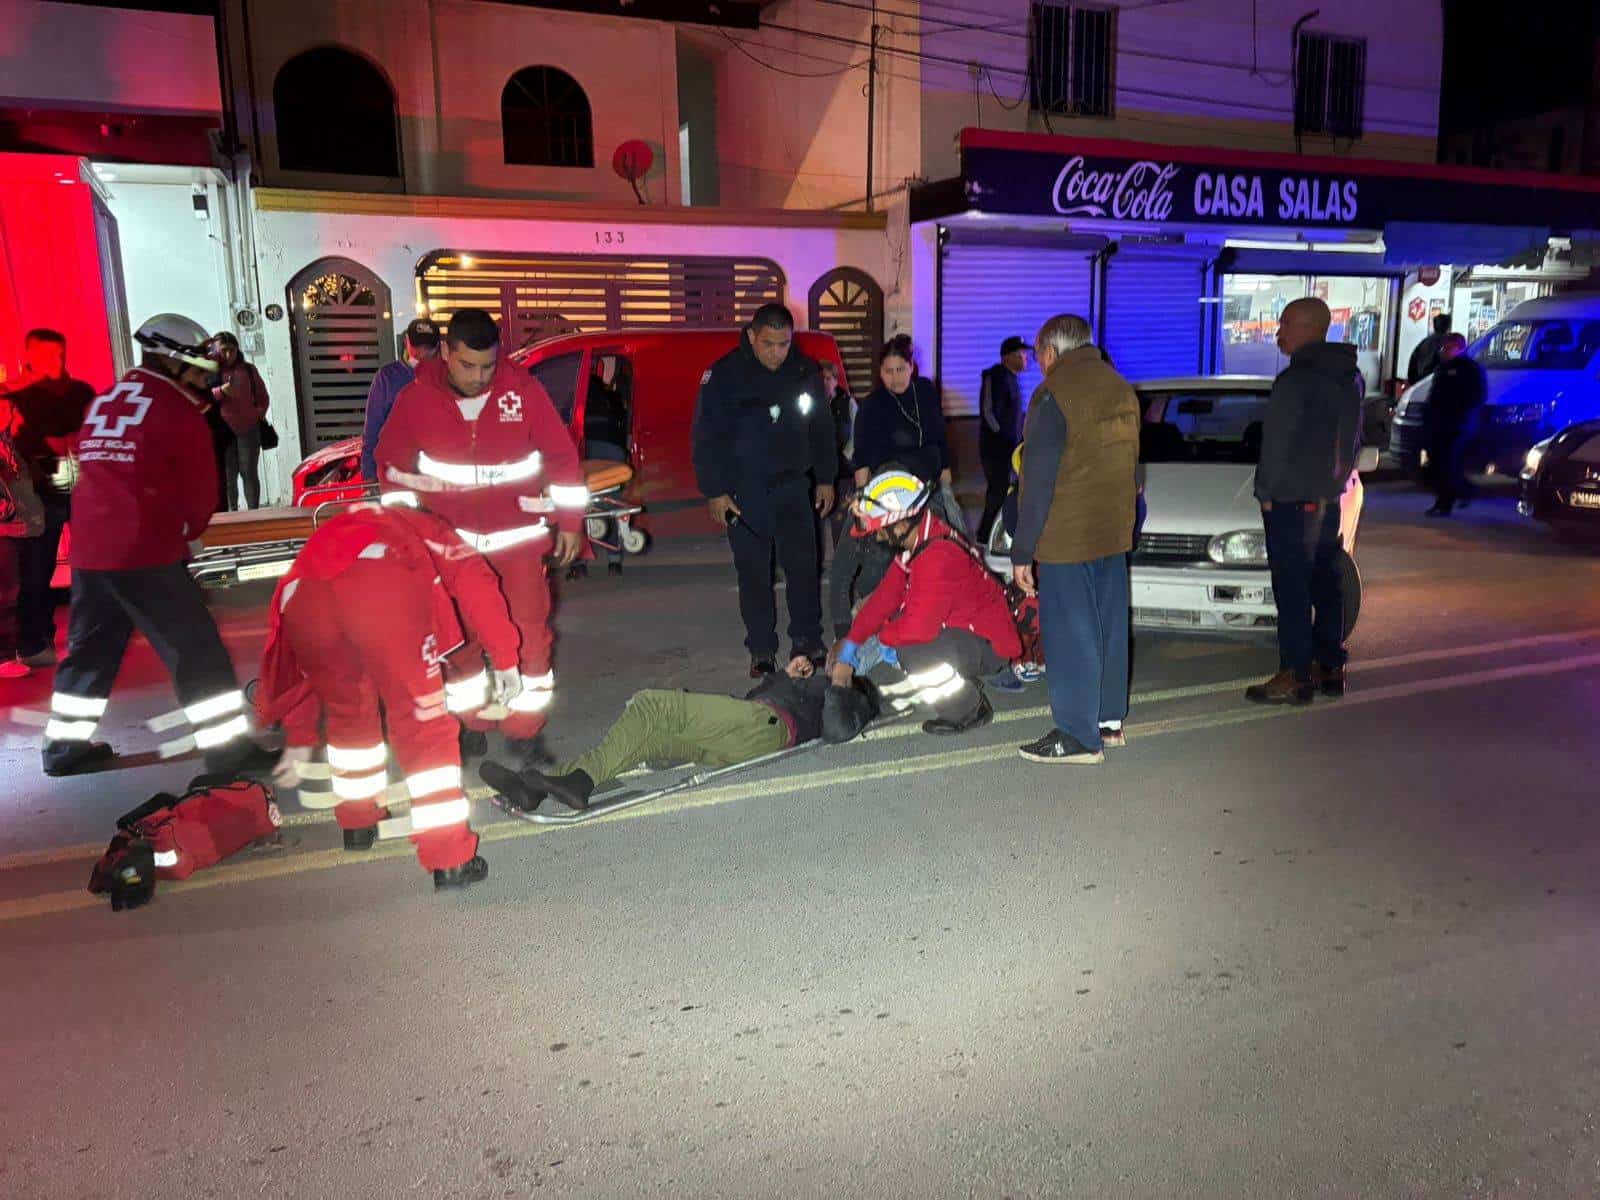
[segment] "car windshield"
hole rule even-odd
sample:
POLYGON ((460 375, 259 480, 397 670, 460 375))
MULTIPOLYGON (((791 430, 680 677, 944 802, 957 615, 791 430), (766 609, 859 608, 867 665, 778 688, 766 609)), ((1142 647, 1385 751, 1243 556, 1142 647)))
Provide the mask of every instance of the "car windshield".
POLYGON ((1555 319, 1506 321, 1496 326, 1474 344, 1470 353, 1485 369, 1562 370, 1582 370, 1600 350, 1600 320, 1577 318, 1553 318, 1555 319))
POLYGON ((1259 460, 1262 426, 1268 398, 1267 391, 1180 391, 1140 392, 1143 415, 1140 458, 1143 463, 1223 463, 1254 464, 1259 460))

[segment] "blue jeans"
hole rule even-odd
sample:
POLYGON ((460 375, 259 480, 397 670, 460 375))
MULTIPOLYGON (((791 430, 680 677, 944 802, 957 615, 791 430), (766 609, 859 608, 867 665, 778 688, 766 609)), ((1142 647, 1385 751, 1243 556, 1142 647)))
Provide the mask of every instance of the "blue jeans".
POLYGON ((1091 751, 1102 748, 1100 724, 1121 721, 1126 717, 1129 703, 1130 587, 1127 555, 1121 553, 1082 563, 1038 563, 1036 567, 1040 606, 1040 622, 1051 708, 1055 727, 1091 751))
POLYGON ((1300 681, 1309 681, 1313 661, 1330 671, 1344 667, 1347 657, 1343 644, 1343 603, 1336 560, 1341 547, 1339 504, 1335 501, 1309 507, 1302 503, 1276 502, 1263 516, 1272 585, 1277 613, 1281 670, 1292 670, 1300 681))

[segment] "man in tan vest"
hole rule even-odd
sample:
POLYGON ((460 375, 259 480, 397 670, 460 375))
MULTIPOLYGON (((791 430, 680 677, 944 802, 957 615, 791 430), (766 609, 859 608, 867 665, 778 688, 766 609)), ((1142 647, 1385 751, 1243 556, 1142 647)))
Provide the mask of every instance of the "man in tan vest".
POLYGON ((1090 342, 1089 324, 1079 316, 1059 315, 1046 322, 1037 335, 1035 354, 1044 379, 1030 400, 1024 432, 1018 521, 1011 552, 1016 581, 1027 593, 1039 595, 1041 628, 1054 729, 1019 751, 1029 761, 1056 764, 1096 764, 1104 761, 1103 746, 1123 746, 1122 724, 1128 709, 1130 592, 1128 558, 1134 531, 1140 411, 1136 393, 1090 342))

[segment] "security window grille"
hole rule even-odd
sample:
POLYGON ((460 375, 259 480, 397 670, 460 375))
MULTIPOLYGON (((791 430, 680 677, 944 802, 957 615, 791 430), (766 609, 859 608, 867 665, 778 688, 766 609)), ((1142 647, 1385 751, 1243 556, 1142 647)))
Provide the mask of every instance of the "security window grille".
POLYGON ((555 68, 539 66, 522 69, 511 77, 502 92, 502 124, 505 161, 509 164, 556 167, 592 168, 594 164, 592 117, 589 101, 581 86, 571 76, 555 68))
POLYGON ((1115 10, 1055 4, 1033 5, 1029 71, 1031 107, 1048 115, 1081 116, 1110 116, 1112 112, 1115 29, 1115 10))
POLYGON ((1367 45, 1365 39, 1340 38, 1318 33, 1301 33, 1299 40, 1296 62, 1296 126, 1298 132, 1353 139, 1361 137, 1363 132, 1365 77, 1367 45))

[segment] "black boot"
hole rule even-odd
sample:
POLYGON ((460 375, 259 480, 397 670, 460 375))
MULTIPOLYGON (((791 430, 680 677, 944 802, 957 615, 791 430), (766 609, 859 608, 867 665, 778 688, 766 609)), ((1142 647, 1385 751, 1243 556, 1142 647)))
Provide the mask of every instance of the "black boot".
MULTIPOLYGON (((524 812, 531 812, 537 809, 547 793, 543 788, 535 786, 525 774, 490 759, 480 764, 478 771, 480 779, 514 807, 524 812)), ((528 772, 540 779, 536 772, 528 772)))
POLYGON ((623 572, 623 564, 620 562, 609 562, 607 569, 608 577, 612 577, 621 576, 623 572))
POLYGON ((750 678, 759 680, 775 673, 776 667, 774 658, 770 657, 752 657, 749 673, 750 678))
POLYGON ((475 856, 461 866, 445 870, 434 870, 433 879, 436 890, 447 888, 462 888, 485 879, 489 872, 488 863, 480 856, 475 856))
POLYGON ((44 774, 51 777, 60 777, 93 771, 111 762, 116 756, 111 746, 104 742, 57 741, 46 743, 42 753, 44 774))
POLYGON ((507 738, 505 744, 508 755, 514 760, 518 769, 551 765, 555 762, 554 756, 547 750, 542 734, 528 739, 517 739, 507 738))
POLYGON ((586 810, 595 785, 591 777, 585 771, 575 770, 563 775, 546 775, 531 769, 523 773, 529 787, 554 797, 558 802, 575 811, 586 810))
POLYGON ((925 733, 936 735, 956 735, 985 726, 991 722, 993 717, 993 709, 985 693, 979 688, 979 705, 971 714, 959 720, 937 717, 923 723, 922 728, 925 733))
POLYGON ((488 750, 488 740, 485 732, 462 727, 458 735, 458 745, 460 757, 464 765, 469 759, 486 757, 488 750))
POLYGON ((360 828, 347 828, 342 831, 343 837, 343 846, 346 851, 367 851, 373 847, 378 837, 378 829, 376 825, 360 828))

